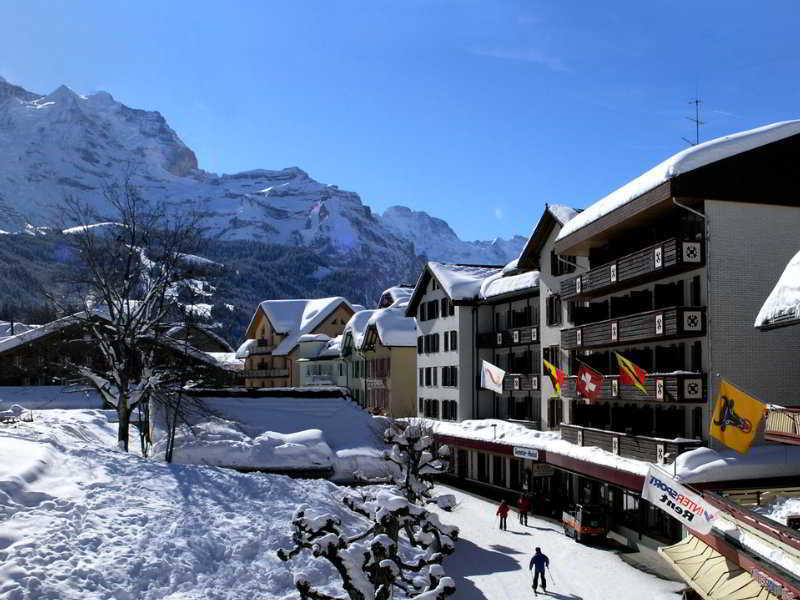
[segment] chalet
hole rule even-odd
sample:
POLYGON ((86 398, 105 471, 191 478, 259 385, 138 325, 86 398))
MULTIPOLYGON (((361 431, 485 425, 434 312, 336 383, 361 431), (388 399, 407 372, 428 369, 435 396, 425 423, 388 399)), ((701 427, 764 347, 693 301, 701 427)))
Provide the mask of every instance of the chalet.
POLYGON ((301 335, 324 334, 333 339, 342 333, 346 324, 355 311, 353 306, 344 298, 333 297, 310 300, 268 300, 260 303, 246 330, 246 340, 237 351, 237 356, 246 361, 244 374, 246 386, 258 388, 295 387, 300 385, 300 374, 296 366, 296 360, 300 358, 299 347, 301 335))
MULTIPOLYGON (((34 328, 29 328, 21 333, 0 338, 0 386, 59 386, 75 379, 74 371, 67 365, 99 363, 100 358, 88 329, 86 318, 80 314, 74 314, 34 328)), ((230 385, 238 383, 241 365, 227 354, 222 358, 199 350, 184 340, 165 335, 154 334, 151 343, 156 345, 160 358, 165 365, 187 364, 199 373, 203 373, 208 385, 230 385)), ((97 313, 91 318, 102 321, 103 317, 97 313)))
POLYGON ((299 338, 299 357, 297 363, 300 379, 300 387, 332 386, 347 387, 346 363, 341 354, 341 347, 342 335, 332 339, 324 334, 307 334, 299 338))

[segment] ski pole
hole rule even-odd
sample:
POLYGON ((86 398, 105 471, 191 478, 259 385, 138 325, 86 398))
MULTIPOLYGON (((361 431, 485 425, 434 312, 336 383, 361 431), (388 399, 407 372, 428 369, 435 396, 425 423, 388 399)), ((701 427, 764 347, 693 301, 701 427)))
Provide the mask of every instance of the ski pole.
POLYGON ((547 571, 552 583, 555 584, 554 578, 552 575, 552 573, 549 568, 549 565, 546 566, 547 570, 547 571))

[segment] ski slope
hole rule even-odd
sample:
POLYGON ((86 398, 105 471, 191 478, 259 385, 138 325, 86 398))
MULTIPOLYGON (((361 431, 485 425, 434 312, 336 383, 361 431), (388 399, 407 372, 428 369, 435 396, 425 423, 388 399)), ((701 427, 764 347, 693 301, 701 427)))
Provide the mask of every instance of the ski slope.
POLYGON ((578 600, 678 600, 683 584, 664 580, 638 570, 624 562, 612 551, 579 544, 564 535, 561 528, 548 521, 529 516, 527 527, 519 524, 516 512, 512 509, 508 519, 508 531, 499 530, 496 516, 497 504, 448 486, 438 486, 440 493, 453 493, 459 505, 450 513, 440 511, 442 522, 460 527, 460 536, 454 555, 446 560, 444 566, 448 575, 454 578, 457 589, 455 596, 456 600, 520 600, 534 597, 528 565, 535 547, 539 546, 550 560, 547 594, 539 593, 540 599, 578 600))

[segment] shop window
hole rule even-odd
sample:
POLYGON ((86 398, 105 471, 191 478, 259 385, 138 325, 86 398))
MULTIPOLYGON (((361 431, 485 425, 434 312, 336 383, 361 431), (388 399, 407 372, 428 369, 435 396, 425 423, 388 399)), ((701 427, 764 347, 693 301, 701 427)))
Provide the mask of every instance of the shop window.
POLYGON ((488 457, 485 453, 479 452, 477 454, 477 477, 479 481, 487 483, 489 482, 488 471, 488 457))
POLYGON ((492 459, 493 474, 492 480, 495 485, 504 487, 506 486, 505 473, 505 461, 504 457, 498 456, 493 456, 492 459))

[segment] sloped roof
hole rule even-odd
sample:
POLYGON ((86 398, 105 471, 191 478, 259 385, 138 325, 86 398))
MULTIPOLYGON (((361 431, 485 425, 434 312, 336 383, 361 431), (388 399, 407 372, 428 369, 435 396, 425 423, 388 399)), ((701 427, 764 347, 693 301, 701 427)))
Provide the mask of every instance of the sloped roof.
POLYGON ((760 328, 767 328, 793 324, 800 322, 800 252, 798 252, 789 262, 775 286, 767 298, 756 317, 754 326, 760 328))
POLYGON ((367 328, 375 327, 382 345, 386 347, 411 347, 416 346, 416 320, 412 317, 406 317, 407 300, 399 300, 389 307, 373 311, 367 323, 367 328))
POLYGON ((540 268, 539 260, 542 249, 553 230, 557 226, 561 228, 581 213, 579 210, 563 205, 546 205, 542 215, 537 223, 518 258, 516 268, 527 271, 540 268))
POLYGON ((488 299, 510 293, 526 290, 534 290, 539 288, 539 271, 530 271, 514 275, 504 275, 502 274, 494 275, 484 281, 481 287, 480 296, 483 299, 488 299))
POLYGON ((686 149, 670 157, 593 204, 567 223, 560 231, 557 240, 561 240, 675 177, 729 157, 796 135, 800 134, 800 120, 780 122, 714 139, 686 149))
POLYGON ((503 271, 503 266, 490 265, 447 264, 433 261, 429 261, 420 276, 406 308, 406 315, 410 317, 415 316, 417 307, 431 277, 435 277, 449 298, 456 303, 464 303, 478 299, 482 283, 487 278, 503 271))
MULTIPOLYGON (((285 355, 290 353, 296 346, 300 337, 311 332, 317 327, 341 305, 345 305, 350 311, 354 312, 353 306, 342 296, 316 299, 268 300, 260 303, 247 328, 247 337, 254 337, 252 330, 259 310, 263 311, 275 331, 286 336, 271 353, 274 355, 285 355)), ((244 349, 240 346, 237 355, 244 349)))
POLYGON ((377 312, 377 310, 362 310, 353 314, 348 322, 345 326, 342 336, 343 340, 342 345, 342 349, 344 349, 344 341, 349 334, 352 338, 353 348, 362 348, 364 338, 366 331, 368 322, 373 313, 377 312))

